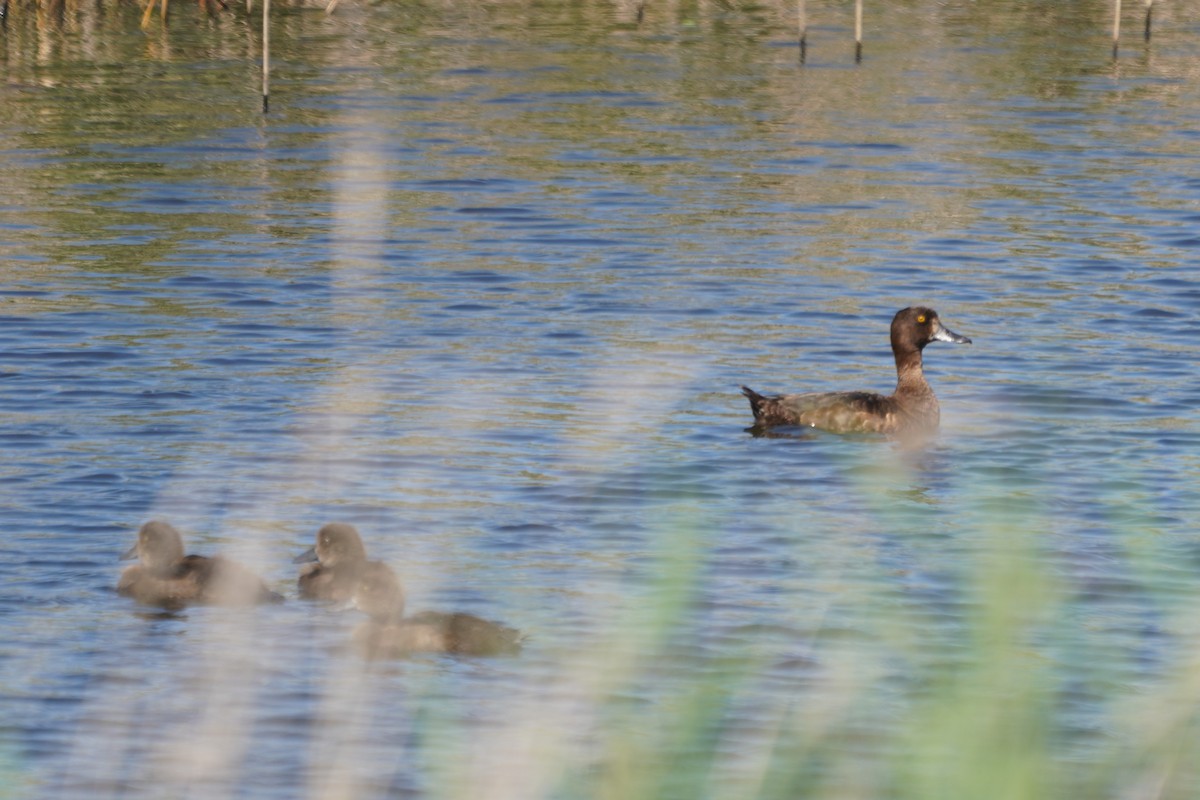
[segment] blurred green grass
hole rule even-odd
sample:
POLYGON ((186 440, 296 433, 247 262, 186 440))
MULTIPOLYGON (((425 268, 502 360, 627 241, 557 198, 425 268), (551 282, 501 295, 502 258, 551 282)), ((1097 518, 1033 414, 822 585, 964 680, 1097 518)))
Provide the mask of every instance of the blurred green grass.
MULTIPOLYGON (((973 552, 961 577, 963 618, 957 625, 961 638, 951 648, 929 646, 909 608, 867 591, 853 614, 873 620, 874 641, 816 641, 807 675, 790 694, 769 698, 776 708, 772 723, 752 726, 763 751, 747 750, 741 702, 764 693, 763 675, 773 669, 770 649, 696 655, 678 640, 696 636, 694 606, 709 538, 694 518, 663 539, 662 566, 648 602, 634 607, 595 660, 603 699, 594 751, 583 757, 541 765, 556 778, 543 796, 603 800, 639 798, 800 798, 918 800, 1089 798, 1183 800, 1200 794, 1200 739, 1196 738, 1200 675, 1194 655, 1147 666, 1144 680, 1130 685, 1139 656, 1090 660, 1089 634, 1072 608, 1074 585, 1060 575, 1035 503, 1005 518, 992 516, 972 538, 973 552), (634 701, 650 674, 673 673, 675 688, 651 702, 634 701)), ((1165 626, 1186 628, 1187 604, 1163 606, 1165 626)))

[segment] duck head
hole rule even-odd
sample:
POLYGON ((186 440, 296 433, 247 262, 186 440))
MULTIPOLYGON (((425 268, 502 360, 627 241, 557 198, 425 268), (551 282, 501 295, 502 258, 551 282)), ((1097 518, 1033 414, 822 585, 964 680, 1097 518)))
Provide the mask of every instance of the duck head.
POLYGON ((926 344, 935 341, 963 344, 971 344, 971 339, 951 331, 942 324, 936 311, 927 307, 914 306, 900 310, 894 317, 891 327, 891 341, 893 350, 898 356, 903 353, 920 352, 926 344))
POLYGON ((303 553, 293 559, 293 563, 319 562, 326 567, 335 567, 340 563, 356 563, 365 562, 367 558, 364 545, 355 527, 344 523, 330 523, 325 525, 318 531, 315 544, 303 553))
POLYGON ((181 535, 172 525, 161 521, 149 521, 141 526, 137 541, 127 552, 122 555, 120 560, 140 559, 141 566, 152 574, 168 574, 185 555, 181 535))
POLYGON ((399 621, 403 617, 405 606, 405 594, 396 575, 387 565, 380 562, 370 562, 365 565, 357 583, 353 602, 356 607, 370 616, 373 620, 383 623, 399 621))

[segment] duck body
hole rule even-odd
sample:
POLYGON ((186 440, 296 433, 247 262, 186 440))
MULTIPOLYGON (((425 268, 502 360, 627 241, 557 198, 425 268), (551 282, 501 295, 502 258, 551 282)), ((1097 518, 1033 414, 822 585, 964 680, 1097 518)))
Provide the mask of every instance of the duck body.
POLYGON ((373 620, 359 626, 354 633, 355 645, 366 658, 396 658, 422 653, 443 653, 476 656, 515 655, 521 651, 522 635, 518 630, 468 613, 426 611, 398 620, 382 622, 373 620))
POLYGON ((477 656, 514 655, 520 652, 523 636, 517 629, 467 613, 427 611, 404 617, 405 596, 396 574, 382 562, 369 562, 364 568, 354 596, 355 605, 370 616, 370 620, 359 626, 353 634, 354 644, 367 659, 396 658, 422 653, 439 653, 477 656))
POLYGON ((363 568, 368 563, 365 548, 357 531, 353 526, 343 523, 328 523, 318 531, 315 545, 293 559, 293 563, 305 563, 297 582, 300 597, 307 599, 347 602, 352 599, 363 568))
POLYGON ((816 392, 766 396, 744 386, 741 391, 749 400, 757 429, 783 425, 814 427, 838 433, 875 433, 893 436, 927 435, 936 432, 940 423, 939 403, 923 372, 922 352, 926 344, 935 341, 969 344, 972 340, 944 328, 934 310, 924 307, 911 307, 899 311, 894 317, 891 328, 891 342, 897 370, 896 390, 890 395, 862 391, 816 392))
POLYGON ((839 433, 875 433, 889 435, 905 431, 935 432, 940 424, 940 408, 937 400, 931 391, 924 396, 905 397, 889 396, 865 391, 791 394, 766 397, 743 386, 743 393, 749 398, 757 425, 765 427, 784 425, 794 425, 817 428, 839 433))
POLYGON ((136 544, 122 556, 122 561, 138 557, 139 563, 123 570, 116 588, 118 593, 132 598, 141 604, 172 608, 178 608, 194 604, 245 606, 282 601, 282 596, 270 590, 258 576, 239 564, 226 558, 185 555, 180 534, 173 526, 161 521, 150 521, 141 526, 136 544))

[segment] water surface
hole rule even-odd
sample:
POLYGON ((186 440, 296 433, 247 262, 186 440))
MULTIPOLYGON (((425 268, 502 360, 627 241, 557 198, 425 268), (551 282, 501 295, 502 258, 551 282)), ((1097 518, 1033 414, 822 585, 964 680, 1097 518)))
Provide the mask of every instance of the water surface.
POLYGON ((1200 111, 1193 11, 1166 3, 1150 47, 1131 37, 1112 61, 1106 5, 910 4, 869 14, 864 63, 854 66, 848 8, 811 3, 808 63, 799 66, 791 7, 649 6, 640 25, 632 6, 503 3, 276 8, 271 113, 259 111, 257 19, 178 6, 168 27, 139 31, 137 8, 68 9, 57 21, 20 6, 9 19, 0 107, 0 434, 2 783, 20 797, 573 796, 749 796, 780 791, 774 759, 794 746, 812 755, 793 791, 812 797, 886 796, 912 737, 932 727, 926 700, 958 675, 969 704, 1006 688, 970 670, 1003 658, 978 641, 989 608, 1029 612, 1011 672, 1035 671, 1056 687, 1043 747, 1068 771, 1108 765, 1126 720, 1162 699, 1197 648, 1193 609, 1200 585, 1197 341, 1200 330, 1200 111), (333 519, 358 524, 371 552, 403 575, 412 607, 462 608, 513 623, 532 634, 522 658, 364 664, 345 648, 356 615, 294 601, 295 556, 333 519), (821 434, 752 438, 740 383, 765 391, 892 388, 886 326, 898 307, 930 303, 972 346, 931 345, 926 367, 944 408, 939 442, 917 455, 876 439, 821 434), (135 607, 111 591, 139 523, 156 516, 180 526, 193 552, 226 552, 254 568, 293 602, 252 612, 199 608, 169 615, 135 607), (620 783, 642 753, 706 768, 663 769, 662 783, 620 783), (1027 592, 991 579, 988 565, 1014 565, 1027 592), (721 710, 695 719, 680 711, 714 696, 721 710))

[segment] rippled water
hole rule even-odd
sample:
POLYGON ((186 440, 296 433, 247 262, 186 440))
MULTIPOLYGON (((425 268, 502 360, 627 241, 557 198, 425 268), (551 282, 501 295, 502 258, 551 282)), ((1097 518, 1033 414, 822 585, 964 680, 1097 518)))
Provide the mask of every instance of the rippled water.
POLYGON ((1200 97, 1196 10, 1166 4, 1150 47, 1131 38, 1111 61, 1107 6, 919 5, 869 12, 864 64, 854 67, 847 8, 811 4, 808 64, 799 67, 790 7, 649 6, 640 26, 631 6, 504 4, 276 8, 272 113, 258 114, 256 19, 178 7, 167 30, 138 31, 136 8, 44 20, 22 5, 9 18, 0 106, 0 449, 0 567, 0 772, 12 797, 591 796, 590 781, 609 780, 620 796, 754 796, 780 732, 800 709, 835 742, 810 768, 809 796, 883 796, 873 765, 893 763, 925 690, 966 659, 987 598, 1020 606, 1026 598, 988 595, 986 568, 1014 548, 1056 603, 1021 652, 1063 685, 1047 746, 1066 762, 1095 764, 1112 734, 1111 710, 1150 695, 1197 646, 1190 612, 1200 591, 1197 341, 1200 336, 1200 97), (294 602, 257 611, 139 609, 112 591, 137 525, 153 516, 173 520, 195 552, 232 554, 294 598, 295 556, 326 520, 349 520, 405 580, 413 607, 457 607, 508 621, 532 634, 519 660, 426 659, 366 666, 344 648, 355 614, 294 602), (925 362, 944 409, 939 443, 916 455, 871 438, 812 435, 752 438, 741 383, 763 390, 891 389, 887 326, 896 308, 928 302, 973 346, 931 345, 925 362), (713 772, 652 786, 621 784, 617 762, 636 752, 709 755, 713 772), (711 691, 727 705, 717 731, 673 725, 680 705, 711 691))

